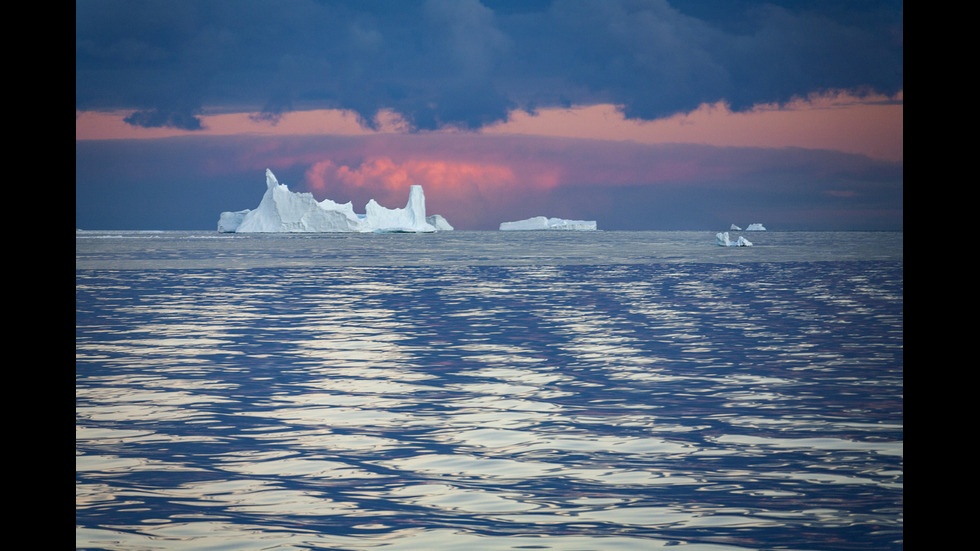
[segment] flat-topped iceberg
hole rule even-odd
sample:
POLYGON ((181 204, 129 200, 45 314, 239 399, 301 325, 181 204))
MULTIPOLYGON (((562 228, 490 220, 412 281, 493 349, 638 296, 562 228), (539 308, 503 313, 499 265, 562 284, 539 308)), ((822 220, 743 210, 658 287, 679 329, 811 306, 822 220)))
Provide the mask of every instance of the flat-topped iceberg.
POLYGON ((746 231, 766 231, 766 228, 760 223, 751 223, 746 229, 746 231))
POLYGON ((537 230, 562 230, 585 231, 596 230, 596 221, 572 220, 567 220, 559 218, 548 218, 543 216, 539 216, 524 220, 509 222, 504 222, 500 224, 499 231, 506 231, 537 230))
POLYGON ((403 208, 390 209, 382 206, 372 199, 366 204, 366 214, 355 214, 351 203, 340 204, 328 199, 318 202, 311 193, 291 192, 286 185, 279 183, 270 169, 266 170, 267 189, 257 209, 220 213, 217 231, 226 233, 295 232, 429 232, 452 230, 452 226, 440 215, 426 216, 424 194, 421 185, 411 185, 408 204, 403 208))
POLYGON ((740 235, 737 241, 731 241, 728 232, 722 232, 717 234, 716 235, 716 242, 718 246, 734 247, 752 246, 752 243, 740 235))

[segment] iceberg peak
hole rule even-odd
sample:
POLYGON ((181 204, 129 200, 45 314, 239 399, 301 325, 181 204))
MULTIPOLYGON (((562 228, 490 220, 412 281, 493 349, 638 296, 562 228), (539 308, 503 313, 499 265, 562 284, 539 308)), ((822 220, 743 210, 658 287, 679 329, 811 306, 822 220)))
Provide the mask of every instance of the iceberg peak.
POLYGON ((271 189, 279 185, 278 181, 275 176, 271 170, 271 169, 266 168, 266 175, 267 189, 271 189))

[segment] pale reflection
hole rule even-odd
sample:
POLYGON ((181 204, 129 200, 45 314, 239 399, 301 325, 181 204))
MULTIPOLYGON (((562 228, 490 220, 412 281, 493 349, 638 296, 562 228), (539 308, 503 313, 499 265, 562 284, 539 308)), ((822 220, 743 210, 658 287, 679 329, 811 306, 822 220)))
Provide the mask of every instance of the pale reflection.
POLYGON ((397 439, 361 434, 350 434, 336 433, 333 429, 327 428, 311 429, 307 428, 299 429, 291 427, 287 430, 273 430, 253 436, 258 440, 276 442, 294 447, 301 450, 309 450, 328 451, 339 454, 352 454, 357 455, 375 453, 383 453, 398 449, 404 448, 404 444, 397 439))
POLYGON ((293 424, 329 427, 381 427, 402 426, 410 422, 414 419, 411 415, 395 412, 388 412, 372 409, 368 410, 348 407, 308 407, 301 408, 275 409, 247 414, 263 419, 275 419, 293 424))
POLYGON ((566 437, 547 432, 523 431, 500 429, 476 429, 456 432, 451 435, 453 441, 471 446, 493 448, 506 447, 513 452, 520 452, 542 450, 558 450, 566 452, 599 452, 613 454, 645 455, 652 454, 667 454, 686 455, 697 451, 698 447, 690 444, 673 442, 658 438, 635 438, 587 435, 577 438, 566 437))
POLYGON ((152 422, 169 421, 192 422, 198 420, 205 420, 209 418, 209 414, 193 409, 175 406, 156 406, 149 404, 142 403, 130 405, 111 405, 92 407, 76 406, 76 418, 97 422, 152 422))
POLYGON ((760 518, 750 515, 749 511, 732 508, 726 510, 721 514, 716 511, 694 508, 689 511, 678 508, 662 507, 625 507, 612 510, 589 511, 579 515, 585 521, 604 522, 612 521, 629 525, 654 526, 669 530, 675 530, 696 527, 721 528, 738 528, 753 527, 758 528, 779 526, 778 522, 771 519, 760 518))
POLYGON ((778 448, 789 448, 827 450, 843 450, 868 451, 888 455, 903 456, 903 444, 899 442, 883 442, 847 440, 838 438, 777 438, 742 435, 723 435, 715 439, 720 443, 750 446, 758 446, 778 448))
POLYGON ((533 385, 538 387, 572 380, 569 376, 563 374, 553 366, 542 366, 543 369, 528 370, 511 367, 499 367, 481 368, 459 373, 462 375, 470 377, 499 379, 511 383, 533 385))
MULTIPOLYGON (((459 236, 237 236, 211 251, 226 255, 219 270, 205 254, 176 269, 156 254, 174 245, 166 239, 128 236, 124 254, 141 258, 126 270, 76 270, 76 546, 112 549, 519 549, 647 549, 685 545, 694 549, 795 548, 800 533, 814 534, 811 547, 833 547, 833 538, 850 537, 872 549, 901 541, 902 462, 900 269, 826 263, 664 262, 536 262, 558 254, 525 236, 471 238, 529 240, 509 253, 520 263, 429 264, 419 261, 416 251, 446 259, 445 241, 459 236), (386 253, 402 237, 412 240, 412 254, 386 253), (335 258, 360 254, 364 260, 345 264, 335 258)), ((610 252, 620 259, 672 255, 678 239, 699 240, 697 232, 679 232, 610 252)), ((100 248, 82 263, 112 263, 113 253, 100 248)), ((748 254, 772 251, 776 232, 748 254)))
POLYGON ((267 476, 299 476, 308 478, 323 479, 376 478, 377 474, 340 462, 308 455, 300 456, 286 452, 269 452, 265 453, 230 453, 214 457, 220 464, 221 468, 243 474, 267 476))
POLYGON ((662 485, 671 486, 700 484, 697 479, 680 474, 675 474, 668 471, 658 471, 617 468, 594 468, 570 467, 557 463, 543 461, 490 458, 466 455, 447 455, 431 454, 409 458, 383 462, 384 466, 406 471, 458 478, 491 479, 500 481, 515 479, 548 478, 549 480, 564 479, 613 486, 639 486, 662 485))
POLYGON ((454 486, 438 484, 428 484, 400 487, 390 492, 390 497, 396 500, 414 505, 450 510, 458 510, 470 513, 482 514, 523 512, 538 509, 538 505, 526 502, 521 494, 514 492, 498 492, 468 489, 454 486))

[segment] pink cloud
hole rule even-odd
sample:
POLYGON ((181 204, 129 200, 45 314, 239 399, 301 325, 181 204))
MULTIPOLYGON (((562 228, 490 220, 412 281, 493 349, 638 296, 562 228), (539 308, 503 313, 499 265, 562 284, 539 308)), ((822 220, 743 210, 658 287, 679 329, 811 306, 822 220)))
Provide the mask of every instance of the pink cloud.
POLYGON ((866 155, 873 158, 895 161, 903 160, 903 93, 893 97, 878 95, 861 96, 837 91, 797 99, 789 103, 759 105, 748 111, 733 113, 725 103, 703 104, 693 111, 651 121, 627 120, 619 108, 610 104, 561 108, 543 109, 533 114, 522 111, 513 111, 508 121, 483 128, 482 134, 515 134, 637 142, 647 144, 683 143, 722 146, 781 148, 790 147, 833 150, 866 155))
MULTIPOLYGON (((724 102, 702 105, 693 111, 651 121, 626 119, 619 107, 611 104, 542 109, 534 113, 516 110, 511 113, 508 121, 491 125, 480 130, 479 135, 514 135, 575 138, 648 144, 678 143, 744 147, 825 149, 866 155, 873 158, 894 161, 903 161, 904 93, 891 97, 873 94, 863 95, 835 91, 797 99, 788 103, 759 105, 748 111, 732 112, 724 102)), ((242 135, 279 137, 294 136, 358 136, 403 135, 412 130, 399 114, 389 110, 378 111, 370 128, 353 112, 340 110, 292 111, 272 120, 245 113, 212 114, 202 117, 204 130, 192 132, 170 128, 138 128, 124 122, 127 113, 76 112, 76 140, 103 139, 147 139, 185 135, 228 136, 242 135)), ((434 134, 453 134, 452 129, 434 134)))
POLYGON ((347 187, 370 187, 376 189, 396 190, 403 191, 413 184, 422 184, 443 191, 451 191, 469 187, 491 186, 496 187, 513 185, 515 177, 511 168, 505 166, 481 163, 437 160, 410 160, 402 162, 396 162, 387 157, 369 158, 357 167, 339 166, 329 159, 315 163, 306 173, 307 182, 312 189, 321 190, 330 188, 337 184, 347 187))
MULTIPOLYGON (((890 97, 874 94, 862 95, 836 91, 797 99, 788 103, 759 105, 748 111, 732 112, 724 102, 702 105, 693 111, 651 121, 628 120, 617 106, 611 104, 543 109, 532 114, 518 109, 511 113, 508 121, 491 125, 480 130, 480 135, 512 135, 561 137, 650 144, 683 143, 722 146, 780 148, 789 147, 843 151, 891 161, 903 161, 903 93, 890 97)), ((369 128, 352 112, 338 109, 288 112, 272 121, 246 113, 213 114, 202 117, 204 129, 193 132, 170 128, 139 128, 124 122, 127 113, 76 112, 76 140, 105 139, 147 139, 188 135, 223 136, 367 136, 407 134, 412 129, 399 114, 389 110, 379 111, 373 120, 374 128, 369 128)))
MULTIPOLYGON (((388 207, 400 206, 407 200, 409 187, 414 184, 422 185, 425 191, 428 211, 457 219, 464 217, 469 221, 478 220, 488 211, 499 209, 516 200, 516 188, 523 180, 518 177, 513 167, 498 163, 453 159, 448 155, 441 159, 421 159, 395 160, 386 156, 367 157, 358 165, 343 165, 328 159, 313 163, 305 174, 305 184, 317 197, 357 197, 362 201, 369 197, 388 207)), ((538 181, 542 178, 531 178, 538 181)))

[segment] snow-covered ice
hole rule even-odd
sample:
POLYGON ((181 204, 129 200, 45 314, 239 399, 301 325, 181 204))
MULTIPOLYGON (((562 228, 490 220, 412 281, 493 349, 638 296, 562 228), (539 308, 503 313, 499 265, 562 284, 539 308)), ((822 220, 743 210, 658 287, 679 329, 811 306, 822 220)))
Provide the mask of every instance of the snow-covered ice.
POLYGON ((716 235, 716 242, 718 246, 733 247, 753 246, 752 243, 740 235, 737 241, 731 241, 728 232, 721 232, 716 235))
POLYGON ((540 230, 568 230, 583 231, 596 230, 596 221, 573 220, 569 220, 558 218, 548 218, 544 216, 539 216, 524 220, 500 223, 499 231, 540 230))
POLYGON ((227 233, 280 232, 430 232, 452 230, 452 226, 440 215, 426 216, 424 194, 421 185, 412 185, 407 205, 403 208, 390 209, 380 205, 373 198, 367 203, 365 214, 356 214, 351 203, 339 204, 329 199, 317 202, 311 193, 291 192, 286 185, 279 183, 271 170, 267 169, 266 174, 267 189, 257 209, 221 213, 218 224, 218 231, 227 233))
POLYGON ((760 223, 751 223, 746 229, 746 231, 766 231, 766 228, 760 223))
POLYGON ((454 229, 446 219, 442 216, 437 214, 438 215, 430 215, 426 217, 426 221, 431 225, 435 227, 437 231, 449 231, 454 229))
POLYGON ((219 218, 218 227, 218 231, 224 233, 231 233, 236 232, 238 228, 241 224, 246 214, 250 213, 250 209, 244 209, 244 210, 232 212, 222 212, 219 218))

